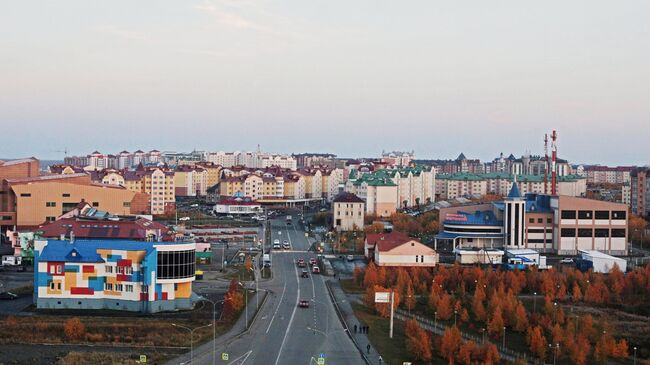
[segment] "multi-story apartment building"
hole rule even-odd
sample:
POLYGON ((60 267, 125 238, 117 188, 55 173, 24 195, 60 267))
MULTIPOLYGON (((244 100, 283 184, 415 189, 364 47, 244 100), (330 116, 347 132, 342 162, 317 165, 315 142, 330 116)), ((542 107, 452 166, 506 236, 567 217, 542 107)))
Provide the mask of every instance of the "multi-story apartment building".
POLYGON ((137 167, 139 164, 148 165, 155 165, 163 161, 160 151, 156 150, 152 150, 148 152, 138 150, 132 153, 125 150, 115 155, 111 154, 106 154, 96 151, 86 156, 66 156, 63 164, 76 167, 86 167, 90 170, 117 169, 129 169, 137 167))
POLYGON ((640 167, 633 170, 630 174, 630 206, 632 213, 643 217, 648 218, 650 209, 650 194, 648 194, 650 187, 650 181, 648 177, 650 174, 650 168, 646 167, 640 167))
POLYGON ((415 155, 414 151, 409 152, 397 151, 382 151, 381 162, 385 163, 389 166, 402 167, 408 167, 411 163, 411 161, 415 160, 415 155))
MULTIPOLYGON (((469 174, 464 174, 445 174, 437 175, 435 183, 436 189, 436 197, 443 200, 487 194, 506 195, 511 188, 514 180, 514 175, 503 173, 469 174)), ((557 177, 557 189, 559 195, 578 196, 585 196, 586 192, 586 179, 580 176, 574 175, 568 175, 557 177)), ((523 194, 532 193, 542 194, 549 193, 551 189, 550 176, 547 180, 546 191, 543 176, 535 175, 517 175, 517 183, 518 187, 523 194)))
POLYGON ((298 174, 304 177, 305 181, 305 198, 322 198, 322 193, 323 181, 321 169, 304 168, 297 170, 298 174))
POLYGON ((176 167, 174 175, 174 186, 176 190, 176 196, 206 196, 208 187, 208 170, 205 169, 199 166, 180 165, 176 167))
POLYGON ((631 187, 630 182, 628 182, 621 185, 621 203, 625 204, 630 207, 631 201, 631 187))
POLYGON ((365 206, 365 201, 351 193, 344 192, 337 195, 332 201, 333 217, 333 228, 338 231, 345 231, 360 230, 364 228, 365 206))
POLYGON ((391 178, 384 176, 375 176, 372 174, 363 174, 358 178, 350 179, 346 184, 345 191, 356 195, 366 202, 366 213, 371 214, 375 214, 381 217, 388 217, 395 213, 399 207, 399 189, 397 184, 395 184, 391 178))
POLYGON ((584 166, 584 170, 586 174, 588 184, 601 184, 605 183, 610 184, 621 184, 630 182, 630 173, 636 168, 632 166, 620 166, 612 167, 596 165, 584 166))
POLYGON ((334 168, 336 163, 335 164, 336 155, 332 154, 324 153, 303 153, 299 154, 292 154, 292 157, 296 159, 298 169, 299 168, 312 167, 316 167, 325 166, 330 168, 334 168))
POLYGON ((59 309, 120 310, 149 313, 192 308, 192 283, 195 278, 195 243, 183 242, 162 242, 115 240, 106 239, 87 241, 36 240, 34 250, 34 295, 36 307, 40 309, 59 309))
POLYGON ((198 162, 195 166, 201 167, 207 171, 206 183, 208 187, 212 187, 219 184, 221 176, 222 170, 222 166, 209 162, 198 162))

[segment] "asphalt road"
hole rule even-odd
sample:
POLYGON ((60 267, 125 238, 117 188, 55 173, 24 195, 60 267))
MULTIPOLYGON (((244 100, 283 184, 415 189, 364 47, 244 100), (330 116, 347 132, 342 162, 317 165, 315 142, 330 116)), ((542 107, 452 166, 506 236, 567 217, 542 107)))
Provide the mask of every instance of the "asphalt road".
MULTIPOLYGON (((327 291, 324 277, 320 275, 312 275, 308 278, 298 277, 301 270, 296 266, 297 259, 302 258, 306 261, 311 257, 316 257, 315 253, 307 251, 309 244, 302 229, 294 225, 287 226, 284 218, 272 220, 272 238, 287 239, 291 245, 291 250, 272 250, 272 260, 273 280, 259 283, 261 289, 268 290, 270 294, 249 332, 231 342, 225 347, 217 347, 217 357, 216 364, 254 364, 273 365, 296 364, 317 364, 318 357, 323 354, 326 364, 359 364, 363 362, 358 351, 345 332, 337 316, 327 291), (310 308, 298 308, 299 299, 311 300, 310 308), (228 352, 228 361, 221 360, 221 352, 228 352)), ((200 351, 195 351, 194 364, 212 364, 210 344, 202 345, 200 351)))

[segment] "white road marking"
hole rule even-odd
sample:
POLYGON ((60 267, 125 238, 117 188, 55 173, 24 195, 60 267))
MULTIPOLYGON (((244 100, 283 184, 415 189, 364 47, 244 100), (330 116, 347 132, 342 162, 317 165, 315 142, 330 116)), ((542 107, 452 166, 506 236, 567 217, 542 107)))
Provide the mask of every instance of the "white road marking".
POLYGON ((287 282, 285 279, 283 290, 279 301, 278 302, 276 309, 274 312, 270 322, 265 333, 269 334, 268 333, 272 324, 281 304, 286 291, 287 283, 287 282))
POLYGON ((241 359, 241 362, 236 363, 239 365, 243 365, 252 352, 252 350, 249 350, 248 352, 241 356, 235 359, 228 364, 228 365, 232 365, 234 364, 241 359))
POLYGON ((279 360, 290 329, 298 306, 300 295, 300 291, 299 278, 298 274, 297 265, 294 265, 294 269, 296 277, 297 291, 296 302, 293 309, 291 317, 286 329, 283 340, 276 359, 275 364, 276 365, 279 363, 279 360))

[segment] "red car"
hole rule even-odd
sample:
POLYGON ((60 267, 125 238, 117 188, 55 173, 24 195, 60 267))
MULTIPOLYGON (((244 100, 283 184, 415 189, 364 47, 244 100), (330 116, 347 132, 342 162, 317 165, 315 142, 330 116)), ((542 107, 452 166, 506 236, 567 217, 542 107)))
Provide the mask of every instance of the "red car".
POLYGON ((298 265, 298 267, 306 267, 305 261, 303 259, 299 259, 297 263, 298 265))
POLYGON ((300 300, 298 305, 300 306, 298 307, 305 308, 309 308, 309 301, 307 300, 300 300))
POLYGON ((310 258, 309 260, 309 264, 312 266, 316 265, 317 264, 317 260, 314 258, 310 258))

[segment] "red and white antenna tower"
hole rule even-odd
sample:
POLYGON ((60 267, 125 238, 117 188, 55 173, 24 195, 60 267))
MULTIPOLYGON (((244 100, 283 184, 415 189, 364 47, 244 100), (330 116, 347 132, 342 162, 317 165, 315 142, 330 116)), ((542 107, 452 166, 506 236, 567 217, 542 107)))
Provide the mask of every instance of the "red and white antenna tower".
POLYGON ((552 181, 552 195, 556 195, 557 193, 557 174, 556 167, 557 149, 557 145, 556 143, 557 139, 557 135, 556 130, 553 130, 551 137, 552 141, 552 146, 551 144, 552 152, 552 161, 551 165, 552 181))
POLYGON ((548 134, 544 134, 544 153, 545 157, 544 174, 544 194, 548 194, 548 169, 549 171, 548 164, 548 134))

